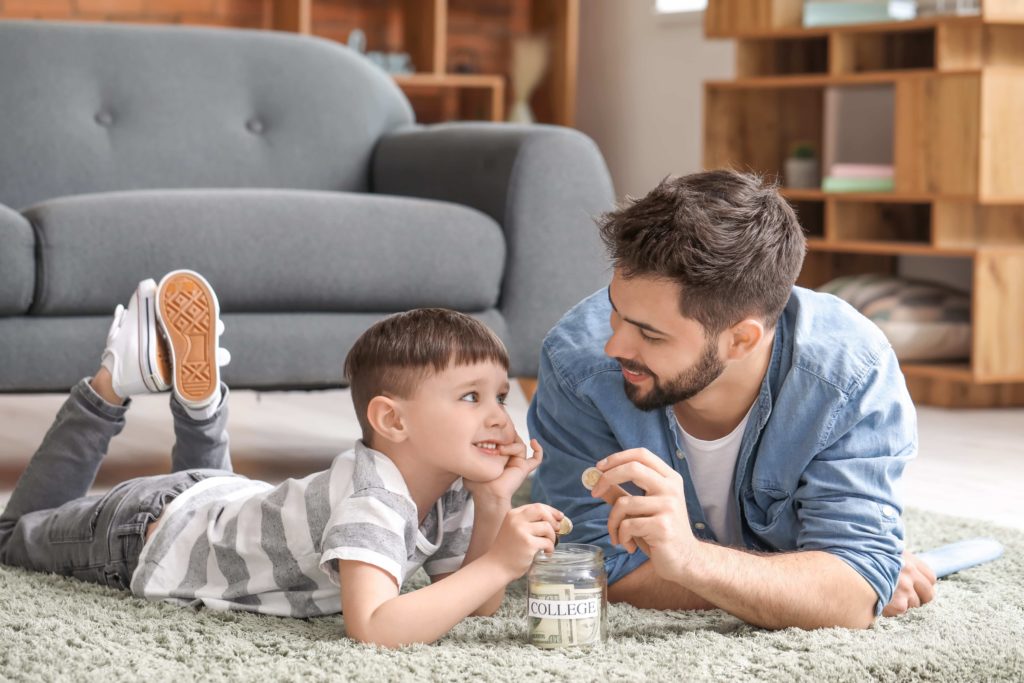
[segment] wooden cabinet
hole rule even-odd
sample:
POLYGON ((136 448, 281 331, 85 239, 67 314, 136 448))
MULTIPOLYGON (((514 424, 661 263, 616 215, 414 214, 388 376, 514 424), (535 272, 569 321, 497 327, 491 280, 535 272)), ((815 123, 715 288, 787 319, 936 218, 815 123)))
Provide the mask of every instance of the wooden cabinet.
POLYGON ((513 94, 507 85, 513 69, 513 42, 528 35, 542 35, 548 44, 546 73, 529 101, 537 122, 573 126, 575 121, 576 65, 578 46, 579 0, 272 0, 271 28, 301 32, 345 42, 352 28, 361 28, 367 36, 367 50, 409 53, 416 72, 394 78, 408 95, 421 123, 457 119, 505 120, 513 94))
POLYGON ((704 164, 706 168, 732 167, 780 177, 784 160, 798 143, 810 142, 827 156, 826 105, 829 90, 871 87, 891 87, 893 192, 829 193, 814 189, 783 189, 808 233, 809 251, 798 284, 814 288, 839 275, 873 272, 897 273, 901 255, 934 258, 936 268, 968 265, 971 273, 972 341, 967 363, 903 363, 903 370, 916 401, 952 407, 1024 405, 1024 170, 1024 4, 1015 0, 984 0, 980 16, 923 18, 911 21, 804 29, 801 25, 801 0, 710 0, 704 22, 707 35, 737 40, 737 79, 705 83, 704 164))

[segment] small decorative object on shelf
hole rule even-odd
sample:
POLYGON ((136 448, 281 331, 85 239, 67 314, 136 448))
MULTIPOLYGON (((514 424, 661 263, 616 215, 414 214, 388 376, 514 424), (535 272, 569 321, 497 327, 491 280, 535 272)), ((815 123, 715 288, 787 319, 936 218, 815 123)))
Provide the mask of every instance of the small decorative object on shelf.
POLYGON ((801 143, 794 146, 791 155, 784 163, 784 183, 787 188, 798 189, 807 189, 818 188, 820 181, 820 168, 814 147, 808 143, 801 143))
POLYGON ((549 44, 544 36, 530 35, 515 39, 513 45, 510 77, 513 102, 508 118, 510 122, 533 124, 535 119, 529 104, 530 98, 546 71, 549 58, 549 44))
POLYGON ((918 0, 917 4, 918 16, 961 15, 959 16, 972 15, 977 15, 981 13, 980 0, 918 0))
POLYGON ((414 72, 414 66, 408 53, 398 52, 366 51, 366 37, 365 32, 357 28, 351 31, 348 37, 347 43, 349 47, 358 52, 365 55, 367 59, 392 75, 410 74, 414 72))

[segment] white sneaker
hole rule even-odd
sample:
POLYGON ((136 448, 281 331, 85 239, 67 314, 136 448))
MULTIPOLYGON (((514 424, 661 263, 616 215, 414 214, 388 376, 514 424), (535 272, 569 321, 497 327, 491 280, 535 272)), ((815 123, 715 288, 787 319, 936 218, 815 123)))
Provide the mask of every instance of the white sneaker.
POLYGON ((121 305, 117 306, 108 334, 106 347, 101 358, 101 365, 111 373, 113 391, 123 399, 139 394, 167 391, 171 384, 171 367, 166 344, 158 327, 155 308, 157 286, 153 279, 148 279, 139 283, 126 308, 121 305))
POLYGON ((219 317, 219 303, 212 287, 200 274, 189 270, 177 270, 165 275, 157 289, 157 318, 167 338, 171 365, 171 382, 175 396, 182 405, 193 411, 203 411, 216 405, 221 396, 219 367, 228 364, 231 355, 219 346, 219 339, 224 329, 219 317))

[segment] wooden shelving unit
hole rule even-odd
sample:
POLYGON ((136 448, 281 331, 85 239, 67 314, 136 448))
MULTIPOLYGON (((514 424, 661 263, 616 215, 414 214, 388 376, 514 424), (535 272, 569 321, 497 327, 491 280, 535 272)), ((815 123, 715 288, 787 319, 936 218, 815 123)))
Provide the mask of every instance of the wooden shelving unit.
POLYGON ((892 87, 894 192, 830 193, 819 190, 787 189, 782 192, 796 209, 808 234, 808 254, 798 283, 813 288, 841 275, 871 272, 896 273, 901 255, 968 262, 972 273, 972 343, 969 361, 956 363, 904 363, 903 370, 915 401, 950 407, 1024 406, 1024 174, 1018 170, 1024 155, 1024 3, 1015 0, 983 0, 982 15, 806 29, 801 26, 802 0, 710 0, 704 23, 707 35, 737 39, 737 79, 705 83, 704 164, 707 168, 732 167, 780 177, 784 161, 795 144, 810 140, 822 151, 827 144, 824 121, 826 88, 892 87))
POLYGON ((512 94, 507 84, 511 70, 511 44, 517 37, 533 34, 545 35, 550 47, 546 74, 529 102, 538 122, 572 126, 575 121, 576 75, 578 45, 579 0, 267 0, 272 3, 270 28, 312 34, 344 42, 353 28, 361 28, 367 35, 367 50, 410 53, 416 73, 394 78, 410 99, 421 123, 458 119, 502 121, 506 116, 512 94))

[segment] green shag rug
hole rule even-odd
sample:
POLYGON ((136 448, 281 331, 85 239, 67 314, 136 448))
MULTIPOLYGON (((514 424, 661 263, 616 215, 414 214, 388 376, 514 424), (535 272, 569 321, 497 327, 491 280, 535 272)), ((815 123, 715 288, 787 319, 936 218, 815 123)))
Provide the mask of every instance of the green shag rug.
POLYGON ((573 652, 537 650, 525 643, 524 582, 514 583, 497 617, 466 619, 438 644, 391 651, 354 643, 344 638, 342 616, 300 620, 182 608, 137 599, 129 594, 60 577, 0 567, 0 680, 31 681, 345 680, 374 681, 591 681, 711 680, 716 681, 1024 681, 1024 531, 995 528, 980 522, 911 510, 907 517, 908 536, 917 550, 976 536, 994 536, 1007 547, 1003 559, 941 580, 935 601, 900 618, 880 619, 871 630, 767 631, 749 626, 723 612, 661 612, 616 605, 609 606, 609 643, 597 649, 573 652))

